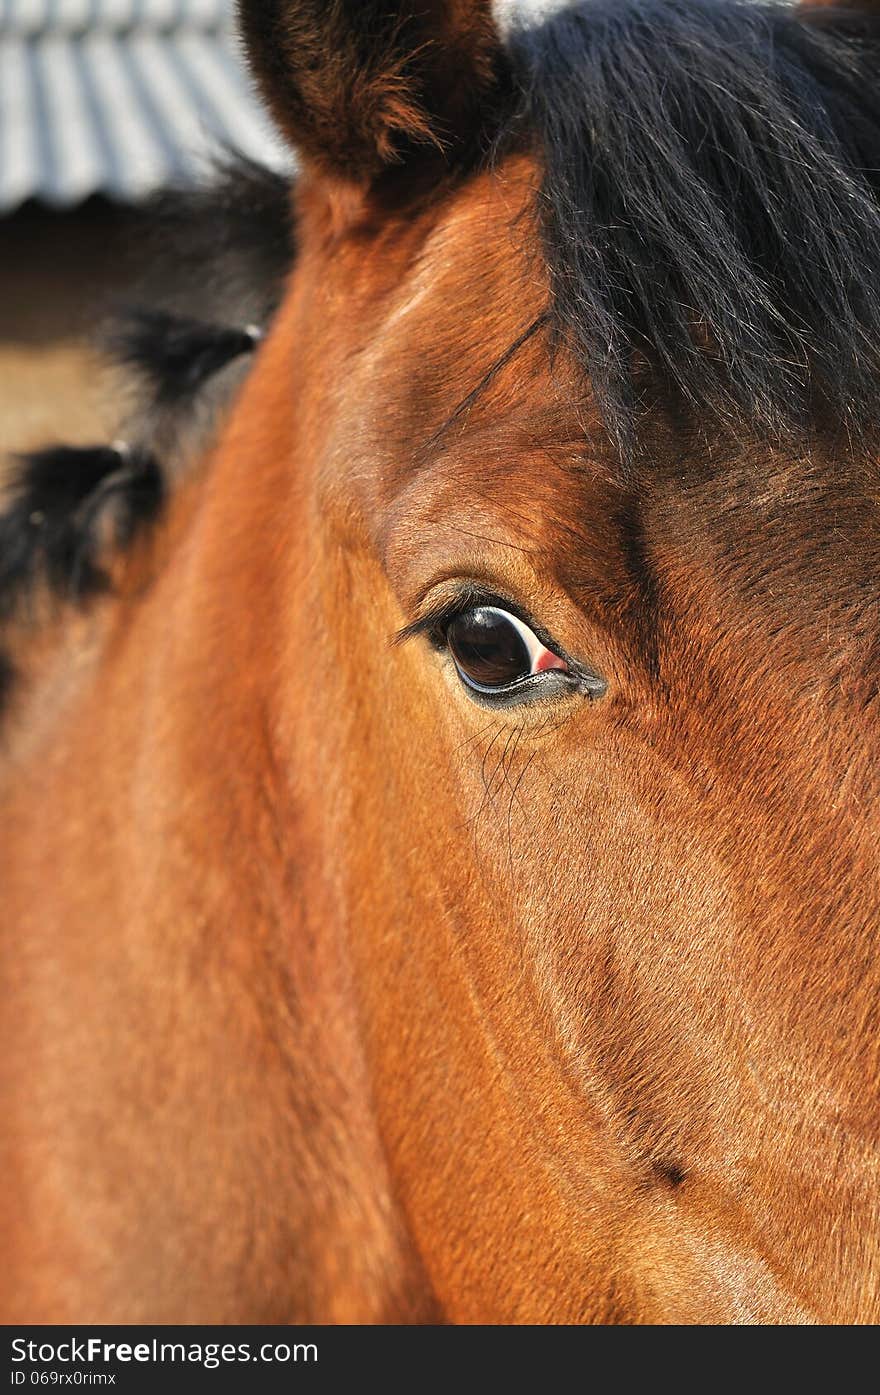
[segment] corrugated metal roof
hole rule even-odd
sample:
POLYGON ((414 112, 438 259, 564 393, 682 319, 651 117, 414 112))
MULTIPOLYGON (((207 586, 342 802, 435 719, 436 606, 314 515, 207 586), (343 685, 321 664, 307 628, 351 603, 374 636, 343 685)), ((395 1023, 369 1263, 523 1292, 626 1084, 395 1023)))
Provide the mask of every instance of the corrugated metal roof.
POLYGON ((232 0, 0 0, 0 25, 22 36, 51 32, 73 34, 93 30, 118 33, 142 25, 153 29, 176 28, 183 24, 198 28, 216 28, 229 23, 233 10, 232 0))
POLYGON ((217 147, 230 147, 259 160, 282 166, 286 157, 257 102, 235 34, 231 0, 0 0, 0 212, 8 212, 32 196, 58 207, 74 205, 97 191, 125 201, 136 201, 165 184, 196 179, 217 147))

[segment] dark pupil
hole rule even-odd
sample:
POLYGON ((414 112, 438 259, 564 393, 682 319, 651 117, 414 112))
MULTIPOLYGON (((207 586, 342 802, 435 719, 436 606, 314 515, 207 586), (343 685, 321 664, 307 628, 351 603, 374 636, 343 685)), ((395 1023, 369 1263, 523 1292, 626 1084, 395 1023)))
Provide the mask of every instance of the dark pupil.
POLYGON ((516 627, 499 611, 486 607, 477 607, 461 614, 452 621, 447 630, 447 644, 458 668, 465 678, 482 687, 491 688, 505 687, 531 673, 531 661, 525 642, 516 627))

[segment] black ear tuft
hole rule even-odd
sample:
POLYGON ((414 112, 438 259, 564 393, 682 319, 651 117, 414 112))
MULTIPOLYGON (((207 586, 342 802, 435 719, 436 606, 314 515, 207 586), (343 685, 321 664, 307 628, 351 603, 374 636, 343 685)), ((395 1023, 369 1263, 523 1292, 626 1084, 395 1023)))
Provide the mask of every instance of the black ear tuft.
POLYGON ((252 353, 262 338, 261 331, 255 327, 230 327, 211 324, 159 310, 132 309, 120 315, 105 337, 110 354, 121 364, 133 368, 148 386, 157 408, 171 408, 190 402, 210 379, 236 359, 252 353))
POLYGON ((481 141, 506 88, 507 68, 490 0, 238 0, 241 21, 254 71, 279 125, 305 157, 327 171, 363 185, 419 149, 431 151, 457 167, 480 153, 481 141))
POLYGON ((150 453, 122 446, 54 447, 20 458, 18 474, 7 492, 6 506, 0 517, 0 616, 8 616, 34 587, 44 582, 57 595, 70 599, 80 599, 107 588, 107 575, 101 564, 110 525, 114 545, 125 547, 142 527, 157 516, 164 498, 164 479, 160 466, 150 453))

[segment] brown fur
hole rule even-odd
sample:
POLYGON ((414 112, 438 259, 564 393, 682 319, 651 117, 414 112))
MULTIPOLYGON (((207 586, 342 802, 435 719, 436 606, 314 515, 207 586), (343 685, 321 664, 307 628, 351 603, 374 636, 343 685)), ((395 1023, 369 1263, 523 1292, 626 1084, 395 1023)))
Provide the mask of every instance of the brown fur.
POLYGON ((797 461, 721 441, 699 449, 658 406, 637 477, 622 479, 578 372, 536 333, 462 416, 454 409, 547 303, 529 229, 536 168, 523 155, 461 183, 422 211, 339 229, 337 188, 322 175, 306 178, 298 199, 300 255, 274 330, 213 454, 179 493, 162 528, 120 572, 119 594, 16 650, 26 678, 7 727, 3 769, 4 986, 3 1320, 8 1321, 874 1322, 880 1318, 877 751, 878 505, 875 464, 848 463, 829 438, 797 461), (609 680, 609 697, 593 705, 573 697, 498 714, 477 709, 426 643, 390 640, 458 575, 491 582, 609 680))
POLYGON ((877 0, 801 0, 801 8, 805 10, 823 8, 850 11, 854 13, 870 13, 878 9, 877 0))

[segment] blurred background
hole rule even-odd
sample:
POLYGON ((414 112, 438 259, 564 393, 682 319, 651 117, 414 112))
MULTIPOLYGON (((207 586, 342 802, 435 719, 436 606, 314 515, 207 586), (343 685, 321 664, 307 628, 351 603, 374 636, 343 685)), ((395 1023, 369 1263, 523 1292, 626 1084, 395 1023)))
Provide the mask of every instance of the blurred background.
POLYGON ((0 0, 0 455, 56 441, 83 442, 109 439, 124 413, 117 383, 94 343, 104 318, 138 280, 149 244, 145 206, 151 195, 168 185, 189 186, 207 178, 212 154, 230 149, 282 169, 287 158, 261 111, 244 64, 234 25, 234 0, 0 0))

